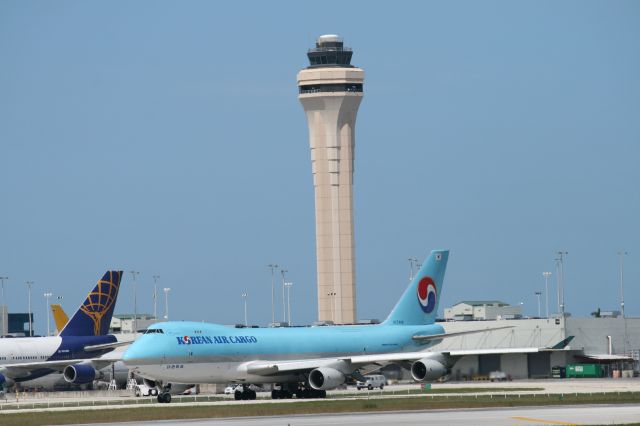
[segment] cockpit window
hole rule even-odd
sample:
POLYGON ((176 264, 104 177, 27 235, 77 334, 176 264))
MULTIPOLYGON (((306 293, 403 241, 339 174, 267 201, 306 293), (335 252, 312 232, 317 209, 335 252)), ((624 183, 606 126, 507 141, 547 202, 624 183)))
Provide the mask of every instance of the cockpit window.
POLYGON ((157 333, 164 334, 163 330, 158 328, 148 328, 145 332, 144 334, 150 334, 157 333))

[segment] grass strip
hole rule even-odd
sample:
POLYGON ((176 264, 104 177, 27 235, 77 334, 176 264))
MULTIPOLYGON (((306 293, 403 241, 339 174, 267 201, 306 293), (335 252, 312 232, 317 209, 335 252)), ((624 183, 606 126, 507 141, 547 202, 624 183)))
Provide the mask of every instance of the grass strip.
POLYGON ((442 394, 465 393, 493 393, 500 392, 504 393, 511 392, 523 392, 542 391, 546 388, 540 387, 519 387, 481 388, 466 387, 446 388, 442 388, 432 387, 431 389, 415 388, 403 390, 387 391, 373 390, 371 391, 365 390, 347 393, 332 394, 332 398, 350 397, 366 396, 368 391, 373 395, 404 395, 427 394, 442 394))
POLYGON ((372 412, 441 409, 501 407, 584 404, 640 403, 640 392, 622 392, 620 393, 578 394, 546 394, 451 396, 433 396, 385 399, 353 400, 323 400, 309 401, 301 400, 294 403, 258 403, 230 405, 177 407, 170 404, 158 404, 145 408, 101 410, 81 411, 34 413, 29 412, 10 414, 0 413, 0 424, 27 426, 49 424, 87 423, 89 421, 105 422, 146 421, 152 420, 238 417, 357 412, 372 412))

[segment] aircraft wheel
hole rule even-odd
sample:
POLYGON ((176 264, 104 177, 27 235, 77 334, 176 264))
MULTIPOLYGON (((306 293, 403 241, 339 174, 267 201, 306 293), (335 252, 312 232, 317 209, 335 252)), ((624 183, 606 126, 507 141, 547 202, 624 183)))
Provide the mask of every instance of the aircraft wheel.
POLYGON ((256 400, 257 396, 256 392, 254 390, 250 390, 249 399, 252 400, 256 400))
POLYGON ((271 395, 272 399, 279 399, 280 395, 280 391, 278 390, 272 390, 271 395))
POLYGON ((157 395, 157 401, 160 403, 170 403, 171 401, 171 394, 167 392, 165 393, 161 393, 157 395))
POLYGON ((238 391, 235 391, 234 394, 234 398, 236 401, 239 400, 243 399, 242 396, 242 392, 238 391))
POLYGON ((385 385, 380 385, 380 390, 383 390, 384 386, 385 385))

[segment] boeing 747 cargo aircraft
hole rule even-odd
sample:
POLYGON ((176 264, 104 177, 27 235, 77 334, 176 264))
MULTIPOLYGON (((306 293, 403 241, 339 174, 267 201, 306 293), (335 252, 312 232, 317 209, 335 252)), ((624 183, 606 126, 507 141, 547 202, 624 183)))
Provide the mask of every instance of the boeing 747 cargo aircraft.
MULTIPOLYGON (((435 322, 449 251, 436 250, 431 253, 386 320, 378 325, 362 325, 283 328, 235 329, 220 325, 191 322, 169 322, 154 324, 128 348, 123 357, 125 364, 149 383, 159 388, 158 402, 170 402, 171 383, 240 383, 244 385, 235 395, 236 399, 255 399, 256 394, 248 385, 268 383, 276 384, 277 389, 272 391, 272 398, 289 398, 295 395, 299 398, 326 397, 326 390, 340 386, 349 378, 364 381, 363 375, 392 362, 399 362, 410 367, 413 378, 418 381, 433 381, 447 374, 459 356, 475 354, 470 351, 428 352, 429 348, 447 337, 487 331, 487 329, 450 333, 445 333, 443 327, 435 322)), ((508 352, 537 352, 538 348, 508 348, 508 352)), ((476 353, 505 353, 505 349, 485 350, 476 353)), ((498 327, 493 330, 511 327, 498 327)))

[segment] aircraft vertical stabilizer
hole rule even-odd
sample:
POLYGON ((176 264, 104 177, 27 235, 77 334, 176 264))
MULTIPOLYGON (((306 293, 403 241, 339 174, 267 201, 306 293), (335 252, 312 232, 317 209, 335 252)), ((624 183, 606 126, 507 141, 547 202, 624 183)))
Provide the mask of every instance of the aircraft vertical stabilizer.
POLYGON ((434 323, 436 318, 449 251, 447 250, 434 250, 425 261, 421 268, 396 305, 389 316, 383 323, 387 325, 424 325, 434 323))
POLYGON ((51 309, 54 319, 56 327, 57 333, 58 335, 64 327, 69 321, 68 317, 60 304, 51 304, 51 309))
POLYGON ((92 336, 107 335, 116 301, 122 275, 122 271, 107 271, 87 297, 83 303, 60 333, 60 336, 92 336))

